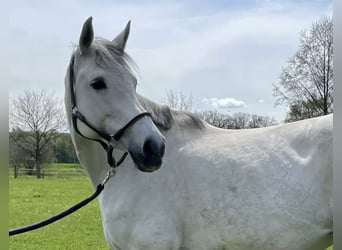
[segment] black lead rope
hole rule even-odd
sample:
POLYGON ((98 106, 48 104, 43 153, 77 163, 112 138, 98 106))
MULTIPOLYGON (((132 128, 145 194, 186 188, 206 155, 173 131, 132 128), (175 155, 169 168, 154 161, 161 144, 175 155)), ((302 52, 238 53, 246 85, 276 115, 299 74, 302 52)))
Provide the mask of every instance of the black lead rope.
POLYGON ((104 188, 104 184, 99 184, 96 188, 95 192, 89 197, 80 202, 73 206, 49 218, 39 222, 30 225, 15 229, 10 230, 9 232, 9 236, 11 236, 23 233, 37 229, 46 226, 63 218, 76 211, 86 205, 93 200, 101 193, 104 188))
MULTIPOLYGON (((99 196, 99 195, 103 190, 106 183, 111 177, 115 175, 115 171, 112 167, 107 173, 106 177, 105 178, 102 183, 97 185, 95 192, 92 195, 78 203, 67 209, 49 218, 39 222, 29 225, 15 229, 11 229, 9 232, 9 236, 11 236, 23 233, 37 229, 46 226, 55 222, 73 213, 81 208, 86 205, 97 197, 99 196)), ((123 156, 117 164, 117 166, 118 166, 124 161, 123 156)))

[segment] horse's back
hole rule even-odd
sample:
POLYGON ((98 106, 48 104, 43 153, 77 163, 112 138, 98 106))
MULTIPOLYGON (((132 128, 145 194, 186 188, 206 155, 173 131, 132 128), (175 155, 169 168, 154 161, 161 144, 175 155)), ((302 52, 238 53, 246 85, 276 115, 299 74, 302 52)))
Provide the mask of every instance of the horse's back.
POLYGON ((188 218, 194 218, 196 214, 203 230, 189 230, 195 239, 205 238, 205 234, 220 235, 219 239, 223 242, 222 249, 301 249, 313 249, 320 244, 329 244, 332 226, 332 115, 283 125, 260 129, 229 131, 210 129, 207 134, 192 142, 182 150, 192 156, 197 164, 190 166, 192 174, 197 176, 198 180, 193 182, 193 188, 188 188, 188 192, 193 194, 189 197, 196 197, 196 193, 201 193, 201 201, 194 198, 189 206, 193 210, 188 212, 188 218), (211 227, 210 221, 216 221, 215 226, 211 227), (199 232, 198 237, 194 236, 194 231, 199 232))

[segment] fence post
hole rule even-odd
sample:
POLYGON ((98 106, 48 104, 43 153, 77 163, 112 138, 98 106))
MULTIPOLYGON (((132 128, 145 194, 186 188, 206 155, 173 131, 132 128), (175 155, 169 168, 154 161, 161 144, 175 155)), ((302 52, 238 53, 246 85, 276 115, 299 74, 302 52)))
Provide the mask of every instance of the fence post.
POLYGON ((17 165, 14 165, 14 178, 17 178, 18 174, 18 169, 17 165))

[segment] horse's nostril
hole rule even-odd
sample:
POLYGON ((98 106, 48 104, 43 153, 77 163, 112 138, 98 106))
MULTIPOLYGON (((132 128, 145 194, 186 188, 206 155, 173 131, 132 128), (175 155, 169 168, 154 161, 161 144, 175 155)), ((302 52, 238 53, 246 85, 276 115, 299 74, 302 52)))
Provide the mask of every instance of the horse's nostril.
POLYGON ((133 148, 129 151, 132 158, 135 164, 138 169, 144 172, 152 172, 160 168, 162 164, 165 150, 165 140, 161 137, 156 136, 154 137, 148 137, 143 144, 141 150, 137 150, 133 148))
POLYGON ((165 143, 163 142, 160 144, 156 141, 150 138, 148 138, 145 142, 143 146, 143 151, 145 156, 148 157, 158 157, 162 158, 164 154, 165 148, 165 143))
POLYGON ((145 156, 148 156, 153 154, 153 143, 151 139, 147 139, 144 144, 143 147, 143 151, 145 156))

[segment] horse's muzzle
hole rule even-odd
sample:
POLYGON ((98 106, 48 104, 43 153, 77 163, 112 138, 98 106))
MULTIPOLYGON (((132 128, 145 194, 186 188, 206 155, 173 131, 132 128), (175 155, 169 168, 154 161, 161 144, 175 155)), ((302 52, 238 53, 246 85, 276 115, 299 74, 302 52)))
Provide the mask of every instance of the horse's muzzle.
POLYGON ((165 150, 165 141, 164 137, 158 138, 158 139, 151 137, 146 139, 141 149, 137 151, 137 148, 129 150, 129 152, 135 164, 138 169, 144 172, 152 172, 160 168, 164 154, 165 150))

